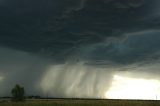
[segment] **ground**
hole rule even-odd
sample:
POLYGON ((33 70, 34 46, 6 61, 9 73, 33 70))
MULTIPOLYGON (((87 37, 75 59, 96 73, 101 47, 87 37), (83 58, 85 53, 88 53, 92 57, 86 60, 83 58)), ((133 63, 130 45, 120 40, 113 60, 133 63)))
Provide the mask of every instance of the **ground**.
POLYGON ((2 102, 1 101, 0 106, 158 106, 160 105, 160 101, 150 100, 152 101, 138 100, 94 100, 82 99, 84 100, 80 99, 53 99, 55 100, 51 99, 53 100, 28 100, 24 102, 15 103, 13 102, 2 102))

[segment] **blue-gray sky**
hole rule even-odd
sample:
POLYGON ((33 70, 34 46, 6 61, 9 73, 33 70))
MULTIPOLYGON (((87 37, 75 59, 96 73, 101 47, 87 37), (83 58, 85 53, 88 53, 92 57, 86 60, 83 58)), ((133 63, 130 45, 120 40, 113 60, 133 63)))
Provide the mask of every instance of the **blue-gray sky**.
MULTIPOLYGON (((128 80, 131 79, 143 79, 149 82, 149 80, 160 81, 160 69, 159 65, 160 55, 160 29, 159 31, 160 23, 160 10, 159 6, 160 2, 157 0, 0 0, 0 87, 1 85, 0 96, 9 95, 11 88, 18 82, 26 88, 27 95, 33 94, 45 96, 49 94, 52 97, 67 97, 112 98, 116 97, 106 92, 113 88, 115 81, 114 77, 128 80)), ((150 94, 146 99, 153 99, 155 95, 154 93, 152 97, 150 94)), ((155 93, 160 93, 159 86, 157 83, 157 90, 155 93)), ((117 98, 127 98, 122 96, 117 98)), ((145 99, 145 95, 140 98, 145 99)), ((136 99, 136 95, 132 97, 136 99)))

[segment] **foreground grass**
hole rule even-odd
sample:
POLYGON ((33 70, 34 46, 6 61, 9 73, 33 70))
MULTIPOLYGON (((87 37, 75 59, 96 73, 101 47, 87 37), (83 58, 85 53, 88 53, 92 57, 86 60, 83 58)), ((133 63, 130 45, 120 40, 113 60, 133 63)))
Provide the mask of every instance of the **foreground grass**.
POLYGON ((60 100, 51 100, 47 101, 43 100, 39 100, 29 101, 17 103, 13 102, 0 103, 0 106, 160 106, 160 101, 145 101, 129 100, 68 100, 62 99, 60 100))

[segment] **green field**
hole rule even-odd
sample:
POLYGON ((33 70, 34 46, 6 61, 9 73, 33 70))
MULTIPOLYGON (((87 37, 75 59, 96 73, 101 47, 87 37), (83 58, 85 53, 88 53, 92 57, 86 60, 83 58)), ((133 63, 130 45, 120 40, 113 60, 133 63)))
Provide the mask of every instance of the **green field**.
POLYGON ((18 103, 12 102, 6 102, 0 103, 0 106, 160 106, 160 101, 151 101, 135 100, 76 100, 56 99, 54 100, 35 100, 22 102, 18 103))

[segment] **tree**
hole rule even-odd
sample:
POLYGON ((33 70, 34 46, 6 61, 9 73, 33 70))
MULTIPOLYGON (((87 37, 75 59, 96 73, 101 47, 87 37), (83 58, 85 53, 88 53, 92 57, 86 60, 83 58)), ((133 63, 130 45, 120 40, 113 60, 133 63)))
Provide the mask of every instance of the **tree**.
POLYGON ((25 97, 24 96, 25 93, 24 88, 17 84, 16 86, 15 84, 15 86, 11 91, 12 96, 12 100, 17 102, 20 101, 24 101, 25 97))

